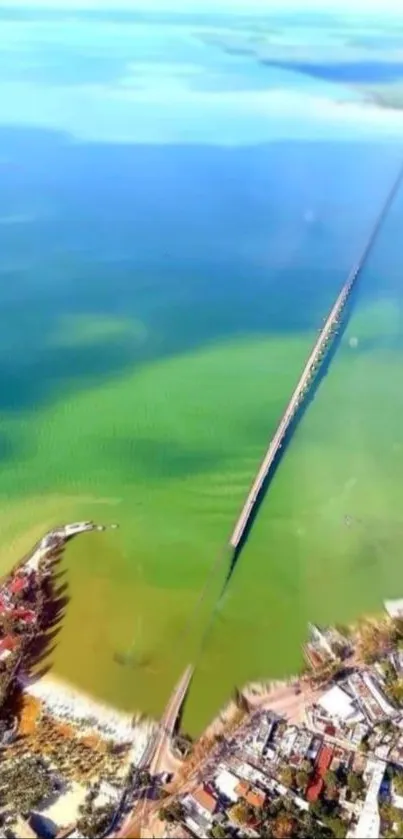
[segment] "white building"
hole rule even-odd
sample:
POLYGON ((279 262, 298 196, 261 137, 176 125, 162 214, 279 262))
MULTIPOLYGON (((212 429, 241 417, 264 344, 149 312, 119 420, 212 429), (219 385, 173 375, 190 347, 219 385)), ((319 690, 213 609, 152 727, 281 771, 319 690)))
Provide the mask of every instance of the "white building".
POLYGON ((396 599, 394 600, 388 600, 384 601, 384 607, 386 611, 392 619, 398 619, 403 618, 403 599, 396 599))
POLYGON ((380 818, 378 804, 378 799, 381 786, 385 771, 385 763, 376 759, 370 759, 368 761, 365 773, 366 778, 370 777, 367 793, 357 824, 354 829, 347 834, 350 839, 378 839, 380 832, 380 818))
POLYGON ((223 768, 216 777, 214 782, 216 787, 220 794, 234 803, 238 801, 239 795, 235 792, 236 788, 239 784, 239 778, 228 770, 223 768))
POLYGON ((359 721, 363 716, 358 707, 356 702, 346 691, 342 690, 339 686, 335 685, 323 694, 317 703, 331 719, 347 724, 352 724, 359 721))

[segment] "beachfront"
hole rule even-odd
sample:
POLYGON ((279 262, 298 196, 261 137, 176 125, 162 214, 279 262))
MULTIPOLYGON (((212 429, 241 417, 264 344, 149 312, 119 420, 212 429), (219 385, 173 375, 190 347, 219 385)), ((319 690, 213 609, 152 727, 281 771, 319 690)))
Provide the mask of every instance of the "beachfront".
POLYGON ((136 762, 140 758, 146 746, 154 727, 155 723, 149 720, 143 720, 96 701, 91 697, 77 690, 73 687, 54 677, 47 676, 35 682, 31 683, 24 679, 23 686, 25 691, 41 701, 47 708, 51 714, 58 718, 73 724, 80 728, 80 734, 97 732, 101 736, 117 743, 132 743, 131 761, 136 762))

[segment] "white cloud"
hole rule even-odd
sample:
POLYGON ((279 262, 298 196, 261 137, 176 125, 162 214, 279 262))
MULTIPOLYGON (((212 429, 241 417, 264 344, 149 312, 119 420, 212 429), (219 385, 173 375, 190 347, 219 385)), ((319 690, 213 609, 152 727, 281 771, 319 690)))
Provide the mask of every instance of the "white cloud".
POLYGON ((291 10, 302 11, 306 10, 339 12, 346 13, 378 14, 383 15, 387 13, 403 15, 402 0, 322 0, 319 5, 316 0, 6 0, 2 4, 0 0, 0 7, 21 8, 78 9, 116 10, 139 10, 150 11, 154 10, 191 12, 205 10, 211 11, 246 12, 259 12, 266 13, 291 10))

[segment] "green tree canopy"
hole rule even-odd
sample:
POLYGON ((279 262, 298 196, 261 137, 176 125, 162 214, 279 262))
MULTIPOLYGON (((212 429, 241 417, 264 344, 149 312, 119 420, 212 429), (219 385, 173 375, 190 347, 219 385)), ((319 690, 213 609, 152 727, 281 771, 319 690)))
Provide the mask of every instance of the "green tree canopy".
POLYGON ((328 770, 325 774, 324 780, 327 787, 333 788, 337 788, 337 787, 339 783, 337 775, 334 771, 330 770, 328 770))
POLYGON ((399 795, 403 795, 403 773, 399 771, 395 776, 393 780, 393 786, 398 796, 399 795))
POLYGON ((337 817, 328 817, 324 820, 326 825, 330 830, 333 835, 337 839, 345 839, 347 832, 347 826, 341 818, 337 817))
POLYGON ((363 792, 365 785, 362 775, 355 772, 349 772, 347 776, 347 784, 350 790, 355 793, 359 794, 363 792))
POLYGON ((280 778, 281 782, 284 786, 291 787, 294 782, 294 770, 289 766, 283 766, 280 772, 280 778))
POLYGON ((310 776, 309 775, 309 774, 301 769, 296 774, 296 781, 297 785, 300 789, 305 790, 308 785, 310 776))

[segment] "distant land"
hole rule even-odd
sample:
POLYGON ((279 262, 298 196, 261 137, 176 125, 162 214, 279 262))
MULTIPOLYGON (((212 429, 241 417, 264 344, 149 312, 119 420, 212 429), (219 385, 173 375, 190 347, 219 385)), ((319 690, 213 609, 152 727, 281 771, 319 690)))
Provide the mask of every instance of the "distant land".
POLYGON ((308 15, 303 19, 288 19, 282 26, 279 20, 270 20, 270 27, 262 21, 249 21, 249 26, 223 34, 206 33, 205 40, 222 48, 230 55, 254 56, 263 64, 279 70, 301 74, 317 80, 345 85, 353 89, 365 99, 385 108, 401 109, 403 105, 403 55, 402 42, 403 28, 401 23, 395 21, 392 26, 362 28, 356 21, 343 18, 338 21, 322 18, 316 19, 308 15))

